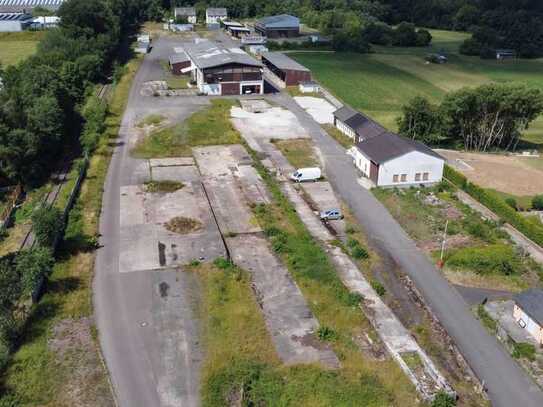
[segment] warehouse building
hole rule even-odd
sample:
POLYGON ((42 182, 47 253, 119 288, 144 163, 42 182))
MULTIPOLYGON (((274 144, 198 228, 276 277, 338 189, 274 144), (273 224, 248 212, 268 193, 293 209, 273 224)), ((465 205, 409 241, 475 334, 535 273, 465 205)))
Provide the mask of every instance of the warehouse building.
POLYGON ((38 7, 47 9, 53 11, 57 11, 62 4, 65 0, 0 0, 0 13, 30 13, 33 9, 38 7))
POLYGON ((23 13, 0 13, 0 32, 19 32, 24 30, 28 28, 32 25, 33 19, 31 15, 23 13))
POLYGON ((311 81, 311 74, 310 70, 284 54, 277 52, 267 52, 262 54, 262 62, 266 68, 282 81, 287 86, 296 86, 303 82, 307 82, 311 81))
POLYGON ((169 65, 171 72, 175 75, 181 75, 190 72, 191 68, 191 63, 189 58, 186 53, 182 52, 170 56, 169 61, 169 65))
POLYGON ((273 16, 265 17, 257 21, 254 27, 257 32, 269 38, 285 38, 296 37, 300 35, 300 19, 291 15, 284 14, 273 16))
POLYGON ((374 137, 378 136, 386 132, 386 129, 374 121, 363 114, 347 106, 344 106, 334 112, 334 126, 343 133, 355 141, 355 143, 374 137))
POLYGON ((264 86, 261 63, 239 48, 227 48, 222 45, 208 40, 188 45, 183 49, 191 62, 191 72, 192 78, 197 84, 198 88, 203 94, 212 95, 231 95, 254 94, 263 94, 264 86))

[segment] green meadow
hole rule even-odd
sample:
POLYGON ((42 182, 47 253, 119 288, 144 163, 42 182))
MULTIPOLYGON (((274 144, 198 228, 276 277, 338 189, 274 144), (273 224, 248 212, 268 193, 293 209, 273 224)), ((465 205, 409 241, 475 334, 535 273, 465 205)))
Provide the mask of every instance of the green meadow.
POLYGON ((21 61, 34 54, 40 41, 43 37, 45 31, 23 31, 25 32, 5 33, 0 33, 0 65, 3 67, 16 64, 21 61))
MULTIPOLYGON (((301 63, 311 69, 315 78, 342 100, 369 115, 391 130, 397 130, 396 119, 400 114, 402 106, 415 96, 424 96, 437 103, 449 92, 468 86, 473 87, 487 83, 523 83, 543 90, 543 59, 533 60, 495 61, 459 55, 458 48, 462 41, 470 35, 464 33, 436 30, 431 30, 433 41, 430 47, 419 48, 373 47, 374 52, 370 54, 338 53, 334 54, 304 53, 290 54, 301 63), (441 51, 445 52, 449 59, 448 63, 440 65, 427 63, 424 59, 426 54, 441 51)), ((543 116, 540 116, 525 133, 525 140, 543 146, 543 116)))

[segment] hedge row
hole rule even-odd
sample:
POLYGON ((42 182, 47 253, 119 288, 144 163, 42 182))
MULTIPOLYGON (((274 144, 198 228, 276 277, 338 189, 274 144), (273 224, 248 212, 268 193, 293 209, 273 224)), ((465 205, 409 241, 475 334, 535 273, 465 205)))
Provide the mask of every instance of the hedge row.
POLYGON ((472 197, 491 210, 504 221, 512 225, 523 234, 539 245, 543 247, 543 229, 537 225, 528 221, 509 205, 500 197, 495 194, 468 181, 465 176, 452 168, 446 165, 444 171, 444 175, 447 179, 470 195, 472 197))

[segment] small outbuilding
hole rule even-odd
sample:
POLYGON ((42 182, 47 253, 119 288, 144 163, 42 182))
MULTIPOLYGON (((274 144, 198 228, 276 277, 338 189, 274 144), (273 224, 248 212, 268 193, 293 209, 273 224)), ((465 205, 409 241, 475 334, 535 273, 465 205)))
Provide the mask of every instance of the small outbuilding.
POLYGON ((345 105, 333 113, 334 119, 334 126, 344 134, 353 139, 355 143, 374 137, 378 136, 386 132, 386 129, 365 115, 345 105))
POLYGON ((375 137, 364 140, 356 144, 349 152, 353 158, 353 162, 363 175, 371 180, 374 185, 380 187, 395 187, 417 185, 431 185, 442 181, 445 159, 422 143, 387 132, 375 137))
POLYGON ((30 27, 33 23, 33 19, 31 15, 24 13, 0 13, 0 32, 19 32, 24 30, 30 27))
POLYGON ((316 93, 320 92, 320 85, 316 82, 312 81, 308 81, 306 82, 300 82, 299 84, 299 88, 300 92, 305 93, 316 93))
POLYGON ((303 82, 307 82, 311 81, 311 74, 310 70, 286 55, 278 52, 267 52, 262 54, 262 62, 266 68, 281 80, 287 86, 296 86, 303 82))
POLYGON ((517 294, 513 296, 514 303, 513 316, 518 325, 530 333, 530 335, 534 337, 539 344, 543 345, 543 290, 533 288, 517 294))
POLYGON ((209 24, 216 24, 227 19, 227 9, 225 8, 207 8, 206 11, 206 23, 209 24))
POLYGON ((300 21, 298 17, 286 14, 265 17, 257 21, 254 26, 256 31, 269 38, 285 38, 296 37, 300 35, 300 21))
POLYGON ((33 29, 41 30, 53 28, 59 27, 58 26, 60 22, 60 17, 56 16, 39 16, 34 18, 31 27, 33 29))
POLYGON ((499 60, 503 60, 512 59, 516 58, 517 55, 515 50, 509 49, 497 49, 495 50, 496 54, 496 59, 499 60))
POLYGON ((178 7, 174 9, 174 16, 176 20, 176 21, 180 19, 186 19, 187 22, 192 24, 196 24, 197 20, 197 16, 196 11, 194 7, 178 7))
POLYGON ((146 54, 150 52, 151 48, 151 46, 149 42, 137 42, 135 46, 134 47, 134 52, 142 54, 146 54))
POLYGON ((169 66, 172 74, 176 75, 180 75, 190 73, 191 69, 191 63, 189 58, 186 53, 182 52, 171 55, 169 59, 169 66))

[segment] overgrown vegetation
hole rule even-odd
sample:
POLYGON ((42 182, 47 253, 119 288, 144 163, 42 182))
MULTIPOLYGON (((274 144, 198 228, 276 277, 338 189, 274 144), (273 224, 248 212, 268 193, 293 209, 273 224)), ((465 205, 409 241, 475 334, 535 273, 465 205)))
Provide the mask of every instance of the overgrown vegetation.
POLYGON ((182 124, 171 127, 156 130, 138 143, 132 151, 133 155, 140 158, 177 157, 191 155, 191 147, 225 144, 233 144, 241 142, 239 135, 229 120, 231 107, 237 105, 237 101, 226 99, 215 99, 211 101, 211 106, 193 114, 182 124))
POLYGON ((272 140, 276 146, 283 154, 286 157, 290 164, 296 168, 313 167, 320 167, 319 161, 315 153, 312 140, 310 139, 290 139, 286 140, 272 140))
POLYGON ((534 345, 530 343, 520 342, 522 343, 515 343, 513 346, 512 356, 517 359, 523 358, 531 361, 535 361, 536 357, 536 350, 534 345))
POLYGON ((179 216, 173 218, 164 224, 164 227, 168 230, 175 233, 181 234, 185 234, 192 233, 201 229, 202 227, 202 223, 196 219, 179 216))
POLYGON ((185 186, 182 182, 169 180, 162 180, 160 181, 148 181, 144 183, 145 189, 147 192, 154 193, 171 193, 181 189, 185 186))

